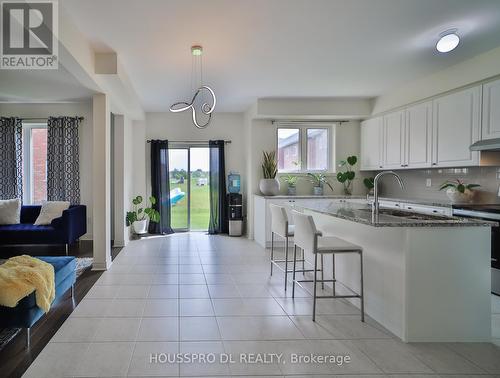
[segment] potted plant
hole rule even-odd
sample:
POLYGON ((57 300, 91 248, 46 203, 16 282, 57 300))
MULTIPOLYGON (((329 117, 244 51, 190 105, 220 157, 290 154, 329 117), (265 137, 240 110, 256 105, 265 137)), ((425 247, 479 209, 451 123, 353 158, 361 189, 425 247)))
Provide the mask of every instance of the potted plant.
POLYGON ((277 162, 275 156, 275 151, 271 151, 269 152, 263 151, 263 161, 262 163, 263 177, 260 181, 259 186, 260 190, 264 195, 269 196, 273 196, 279 194, 280 186, 280 182, 276 179, 277 169, 277 162))
POLYGON ((147 220, 149 219, 151 222, 158 223, 160 219, 160 215, 158 211, 151 207, 156 204, 156 199, 153 195, 149 197, 150 206, 145 208, 139 207, 143 201, 142 196, 138 196, 132 199, 133 210, 126 213, 126 225, 128 226, 132 225, 135 233, 138 234, 143 234, 147 233, 147 220))
POLYGON ((368 177, 363 179, 363 183, 364 185, 367 189, 367 199, 368 197, 368 196, 373 194, 374 184, 374 178, 372 177, 368 177))
POLYGON ((337 180, 343 184, 344 192, 345 195, 352 195, 352 187, 353 181, 355 177, 355 173, 353 169, 352 169, 357 162, 357 157, 353 155, 354 156, 349 156, 344 160, 340 161, 339 167, 344 170, 337 173, 337 180))
POLYGON ((469 202, 472 200, 474 193, 473 189, 481 186, 478 184, 468 184, 463 181, 459 179, 454 180, 448 180, 441 184, 440 190, 445 190, 446 188, 446 193, 449 199, 456 203, 469 202))
POLYGON ((281 178, 287 185, 287 194, 290 195, 296 195, 296 185, 298 181, 299 177, 294 175, 288 174, 286 175, 281 177, 281 178))
POLYGON ((308 173, 309 179, 310 181, 313 185, 313 194, 316 195, 323 195, 323 189, 325 183, 333 192, 333 187, 328 180, 325 174, 323 173, 308 173))

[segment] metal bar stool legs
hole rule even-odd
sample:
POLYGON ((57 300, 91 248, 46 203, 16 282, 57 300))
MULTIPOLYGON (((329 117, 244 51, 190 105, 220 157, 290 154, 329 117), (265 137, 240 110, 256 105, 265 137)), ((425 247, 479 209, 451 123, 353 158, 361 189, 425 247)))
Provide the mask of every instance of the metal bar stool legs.
POLYGON ((360 258, 360 299, 361 321, 364 322, 365 315, 364 312, 364 289, 363 270, 363 255, 362 251, 359 252, 360 258))
POLYGON ((287 287, 287 276, 289 271, 288 270, 288 243, 289 239, 287 236, 285 239, 285 264, 284 277, 285 275, 284 282, 284 289, 286 293, 287 287))
POLYGON ((271 251, 270 268, 270 274, 272 277, 273 271, 274 253, 274 234, 275 233, 271 232, 271 251))

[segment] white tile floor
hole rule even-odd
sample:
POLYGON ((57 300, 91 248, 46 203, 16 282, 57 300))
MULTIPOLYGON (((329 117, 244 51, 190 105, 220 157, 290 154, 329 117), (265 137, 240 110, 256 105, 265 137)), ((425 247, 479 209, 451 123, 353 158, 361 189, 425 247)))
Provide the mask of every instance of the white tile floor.
MULTIPOLYGON (((269 279, 269 253, 247 239, 206 236, 200 232, 134 241, 119 254, 109 271, 105 272, 27 371, 25 377, 49 378, 64 377, 176 376, 258 376, 331 377, 337 375, 411 377, 500 376, 500 347, 485 343, 457 344, 448 343, 422 344, 405 344, 397 340, 372 321, 360 323, 358 309, 340 300, 319 301, 317 322, 311 322, 312 301, 306 291, 298 289, 294 300, 283 289, 283 274, 278 271, 269 279), (286 363, 271 362, 252 364, 239 362, 231 363, 150 363, 150 355, 160 353, 197 353, 232 354, 237 359, 241 353, 283 353, 286 363), (348 364, 290 363, 291 353, 302 354, 348 355, 352 359, 348 364)), ((492 301, 494 334, 500 346, 500 298, 494 297, 492 301)))

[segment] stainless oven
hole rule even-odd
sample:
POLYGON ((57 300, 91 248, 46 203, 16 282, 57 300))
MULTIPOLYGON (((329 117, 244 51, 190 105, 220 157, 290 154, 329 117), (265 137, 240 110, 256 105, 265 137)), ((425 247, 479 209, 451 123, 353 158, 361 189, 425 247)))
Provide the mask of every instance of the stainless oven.
MULTIPOLYGON (((456 205, 453 209, 453 215, 461 217, 468 217, 500 222, 500 205, 496 204, 497 205, 456 205)), ((492 291, 495 295, 500 295, 500 227, 492 227, 491 238, 491 269, 492 291)))

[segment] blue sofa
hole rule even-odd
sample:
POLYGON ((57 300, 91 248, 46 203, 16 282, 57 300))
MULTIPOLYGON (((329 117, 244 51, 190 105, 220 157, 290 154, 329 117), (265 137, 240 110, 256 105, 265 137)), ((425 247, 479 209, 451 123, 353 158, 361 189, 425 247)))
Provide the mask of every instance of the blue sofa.
POLYGON ((73 243, 87 232, 86 221, 86 206, 82 205, 74 205, 64 211, 61 217, 54 219, 50 225, 33 225, 41 210, 41 205, 31 205, 21 207, 21 223, 10 225, 0 225, 0 246, 11 245, 23 245, 36 244, 51 245, 56 244, 61 245, 65 245, 66 250, 66 254, 68 254, 69 245, 73 243))
MULTIPOLYGON (((0 306, 0 328, 25 328, 27 331, 27 345, 29 348, 30 338, 30 328, 45 314, 36 304, 35 294, 34 292, 21 300, 16 307, 12 308, 3 306, 0 306)), ((36 257, 54 266, 55 278, 55 298, 52 305, 56 305, 71 287, 71 294, 73 297, 73 286, 76 281, 76 261, 75 257, 65 256, 54 257, 50 256, 36 257)))

